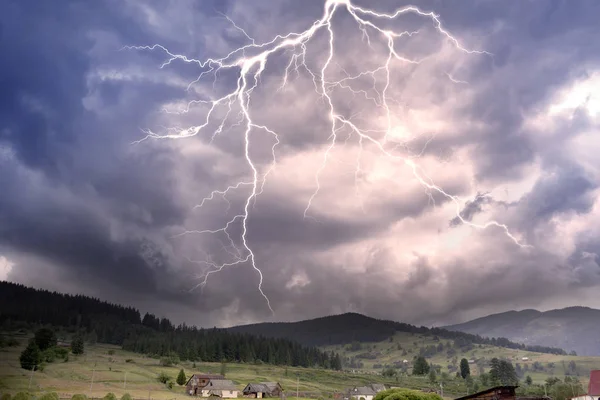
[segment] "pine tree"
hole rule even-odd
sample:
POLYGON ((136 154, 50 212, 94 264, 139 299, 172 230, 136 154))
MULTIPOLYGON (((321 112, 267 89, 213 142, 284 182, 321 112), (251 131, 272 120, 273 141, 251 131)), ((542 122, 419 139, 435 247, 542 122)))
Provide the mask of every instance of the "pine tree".
POLYGON ((37 367, 41 360, 41 353, 39 348, 35 341, 36 340, 31 340, 26 348, 24 349, 19 358, 21 367, 27 370, 31 370, 37 367))
POLYGON ((181 386, 183 386, 186 382, 186 377, 183 369, 181 369, 176 379, 176 383, 181 386))
POLYGON ((77 355, 79 354, 83 354, 84 352, 84 342, 83 338, 80 334, 76 334, 73 338, 71 343, 71 347, 72 353, 77 355))
POLYGON ((466 358, 462 358, 460 362, 460 373, 462 378, 465 379, 466 379, 466 377, 470 375, 470 367, 467 359, 466 358))
POLYGON ((424 375, 428 374, 430 369, 429 365, 424 357, 420 356, 415 360, 415 362, 413 366, 413 375, 424 375))
POLYGON ((432 384, 436 382, 437 378, 435 370, 432 368, 431 367, 429 374, 429 380, 432 384))
POLYGON ((56 335, 53 330, 46 328, 41 328, 35 332, 34 339, 39 349, 39 350, 43 351, 49 348, 53 347, 57 345, 57 339, 56 335))

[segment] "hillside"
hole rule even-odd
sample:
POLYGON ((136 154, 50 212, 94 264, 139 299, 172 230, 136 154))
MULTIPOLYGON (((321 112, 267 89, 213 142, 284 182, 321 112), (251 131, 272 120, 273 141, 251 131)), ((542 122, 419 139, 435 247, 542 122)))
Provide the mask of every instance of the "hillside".
MULTIPOLYGON (((189 399, 184 393, 183 387, 176 385, 171 389, 158 382, 157 377, 162 371, 174 380, 182 367, 187 377, 194 373, 221 373, 223 366, 219 363, 181 361, 170 367, 160 365, 159 359, 122 350, 118 346, 99 344, 86 347, 85 354, 78 356, 70 355, 68 362, 58 361, 47 364, 43 370, 32 373, 20 368, 18 358, 28 338, 24 336, 19 336, 20 345, 15 347, 7 347, 0 349, 0 393, 16 393, 20 391, 29 391, 35 393, 54 391, 58 393, 60 398, 69 398, 76 393, 86 394, 90 398, 101 398, 108 392, 114 392, 118 398, 125 393, 130 393, 134 399, 152 399, 156 400, 189 399)), ((224 365, 226 378, 233 380, 240 391, 248 382, 273 381, 280 382, 287 393, 287 399, 295 399, 297 389, 301 398, 327 398, 350 387, 374 383, 383 383, 389 385, 399 385, 415 389, 431 389, 437 387, 428 381, 426 377, 403 377, 399 380, 369 373, 353 373, 311 368, 276 366, 258 363, 229 363, 224 365)), ((455 380, 446 384, 445 391, 449 395, 466 393, 465 381, 455 380)))
POLYGON ((59 337, 72 337, 75 331, 91 341, 119 345, 125 349, 143 354, 162 356, 169 356, 173 353, 183 360, 254 362, 258 361, 272 364, 309 367, 319 366, 324 368, 340 370, 343 366, 340 357, 331 353, 326 353, 314 347, 304 346, 284 338, 276 339, 226 331, 222 329, 203 329, 181 325, 176 327, 166 318, 159 318, 147 312, 142 319, 138 310, 109 303, 85 296, 75 296, 35 289, 12 283, 0 282, 0 321, 3 331, 12 332, 22 329, 31 332, 41 325, 53 326, 59 337))
POLYGON ((399 332, 436 336, 461 342, 488 345, 539 352, 558 354, 566 354, 563 349, 539 346, 532 344, 525 346, 501 337, 497 338, 488 338, 477 335, 438 328, 417 327, 409 324, 385 320, 381 320, 354 313, 343 314, 289 323, 262 323, 231 327, 228 331, 238 333, 243 333, 275 338, 287 338, 308 346, 325 346, 355 342, 376 342, 385 340, 399 332))
POLYGON ((447 329, 485 336, 496 336, 505 337, 516 342, 563 348, 568 351, 574 351, 580 355, 600 355, 600 310, 583 307, 571 307, 562 309, 543 312, 534 310, 512 311, 491 315, 464 323, 445 327, 447 329))
POLYGON ((472 376, 477 377, 490 372, 490 361, 495 358, 508 360, 515 366, 518 378, 522 381, 530 375, 534 383, 542 384, 548 377, 558 377, 573 376, 586 385, 590 369, 600 369, 600 357, 590 357, 550 354, 541 353, 482 344, 466 344, 425 334, 398 332, 383 341, 324 346, 323 349, 337 352, 345 359, 347 364, 360 371, 376 371, 380 373, 387 368, 392 367, 405 374, 410 374, 414 358, 421 355, 438 370, 438 375, 444 373, 451 377, 459 370, 459 364, 462 357, 471 360, 469 364, 472 376))

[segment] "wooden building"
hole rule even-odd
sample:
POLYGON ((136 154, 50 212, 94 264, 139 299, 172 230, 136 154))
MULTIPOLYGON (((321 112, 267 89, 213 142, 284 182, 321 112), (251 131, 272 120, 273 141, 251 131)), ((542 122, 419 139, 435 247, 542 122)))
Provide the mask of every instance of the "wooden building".
POLYGON ((277 382, 261 382, 259 383, 250 383, 243 389, 243 393, 244 397, 255 398, 264 398, 268 397, 275 398, 283 397, 283 389, 281 385, 277 382))
POLYGON ((518 386, 498 386, 496 387, 490 388, 480 392, 458 398, 455 400, 516 400, 516 396, 515 391, 518 386))
POLYGON ((186 393, 190 395, 195 396, 202 395, 202 389, 206 386, 212 381, 223 380, 226 378, 222 375, 210 374, 193 374, 188 380, 186 384, 186 393))

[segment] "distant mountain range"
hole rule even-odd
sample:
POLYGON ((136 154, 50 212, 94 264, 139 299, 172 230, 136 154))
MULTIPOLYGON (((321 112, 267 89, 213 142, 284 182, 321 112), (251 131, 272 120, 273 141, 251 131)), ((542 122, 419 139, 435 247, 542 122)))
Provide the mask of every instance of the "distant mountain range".
POLYGON ((323 346, 343 344, 354 342, 380 342, 388 339, 397 332, 404 332, 450 339, 463 345, 476 344, 484 344, 508 348, 556 354, 567 354, 563 349, 555 347, 539 346, 535 343, 527 345, 514 342, 502 337, 496 338, 483 337, 479 335, 439 328, 418 327, 409 324, 385 320, 381 320, 354 313, 344 314, 324 317, 296 322, 284 323, 260 323, 227 328, 230 332, 243 333, 274 338, 287 338, 308 346, 323 346))
POLYGON ((579 355, 600 355, 600 310, 584 307, 570 307, 567 308, 542 312, 530 309, 521 311, 511 311, 487 316, 463 323, 444 327, 445 329, 489 337, 505 337, 513 341, 526 344, 532 344, 562 348, 568 351, 575 351, 579 355))

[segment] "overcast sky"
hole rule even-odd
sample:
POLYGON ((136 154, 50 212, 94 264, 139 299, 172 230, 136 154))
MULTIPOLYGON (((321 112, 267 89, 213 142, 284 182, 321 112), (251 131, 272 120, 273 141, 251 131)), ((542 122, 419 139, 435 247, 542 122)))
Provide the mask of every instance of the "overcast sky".
POLYGON ((418 1, 422 15, 409 8, 393 18, 379 18, 368 10, 390 16, 409 3, 400 0, 348 1, 290 0, 57 1, 9 0, 0 5, 0 278, 37 287, 96 296, 204 327, 272 320, 296 320, 350 311, 423 325, 451 323, 511 309, 545 309, 582 304, 598 308, 600 232, 599 172, 600 82, 600 3, 594 0, 494 1, 418 1))

